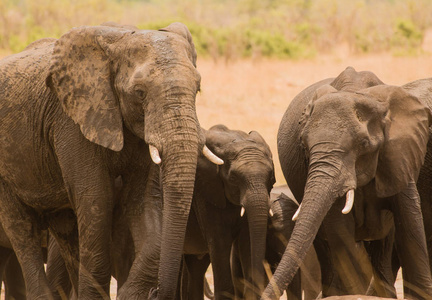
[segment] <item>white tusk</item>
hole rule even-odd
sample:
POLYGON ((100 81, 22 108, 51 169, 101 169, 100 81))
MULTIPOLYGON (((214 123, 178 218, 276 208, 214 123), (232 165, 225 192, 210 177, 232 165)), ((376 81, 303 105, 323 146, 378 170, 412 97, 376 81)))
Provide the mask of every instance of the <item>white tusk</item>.
POLYGON ((243 206, 241 209, 241 213, 240 214, 242 218, 245 212, 245 208, 243 206))
POLYGON ((296 221, 299 215, 301 208, 301 204, 300 204, 297 210, 293 216, 292 219, 294 221, 296 221))
POLYGON ((350 189, 346 194, 346 202, 345 206, 342 211, 343 214, 348 214, 351 210, 353 206, 354 202, 354 189, 350 189))
POLYGON ((274 214, 271 208, 270 207, 269 214, 272 218, 274 214))
POLYGON ((221 165, 224 164, 224 161, 218 157, 213 153, 208 148, 205 144, 204 146, 203 151, 204 156, 211 162, 217 165, 221 165))
POLYGON ((149 145, 149 150, 152 161, 156 164, 160 164, 161 162, 161 160, 158 149, 154 146, 153 145, 149 145))

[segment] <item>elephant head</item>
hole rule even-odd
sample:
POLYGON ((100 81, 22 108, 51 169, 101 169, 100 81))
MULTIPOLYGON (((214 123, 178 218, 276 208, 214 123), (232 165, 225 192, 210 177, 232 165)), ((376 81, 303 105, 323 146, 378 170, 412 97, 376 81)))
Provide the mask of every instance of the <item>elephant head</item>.
MULTIPOLYGON (((294 194, 297 199, 302 199, 301 208, 295 216, 296 222, 295 227, 280 264, 262 298, 274 297, 274 292, 279 293, 289 283, 312 243, 324 218, 332 205, 338 198, 345 197, 347 201, 342 213, 347 214, 352 208, 355 189, 370 183, 374 183, 377 196, 382 198, 392 196, 406 189, 409 184, 417 179, 425 155, 431 121, 430 111, 415 97, 399 87, 383 85, 372 73, 357 73, 353 68, 348 68, 338 78, 320 83, 314 92, 305 90, 311 96, 301 118, 293 121, 297 124, 298 135, 294 137, 299 143, 291 149, 298 149, 299 157, 307 166, 303 193, 297 190, 294 194)), ((282 139, 286 137, 284 132, 287 128, 282 121, 278 137, 279 153, 284 152, 282 139)), ((303 96, 294 99, 290 106, 308 102, 303 96)), ((303 174, 292 174, 289 176, 303 176, 303 174)))
MULTIPOLYGON (((196 68, 196 53, 191 35, 186 26, 180 23, 174 23, 160 30, 139 30, 129 26, 114 26, 110 24, 103 26, 74 28, 55 42, 47 84, 57 96, 65 113, 79 126, 83 135, 90 141, 114 151, 123 150, 126 130, 148 143, 151 159, 161 166, 164 197, 164 210, 163 231, 159 279, 160 285, 160 297, 167 299, 174 297, 186 226, 192 197, 199 149, 206 149, 204 134, 200 128, 195 109, 195 99, 200 87, 200 76, 196 68)), ((218 163, 224 163, 214 157, 218 163)), ((205 151, 205 155, 212 155, 205 151)))
POLYGON ((247 275, 247 280, 251 281, 259 291, 263 291, 265 284, 265 275, 263 262, 265 258, 266 235, 269 210, 269 195, 275 181, 273 161, 270 148, 260 134, 254 131, 248 134, 242 131, 230 130, 224 125, 215 125, 206 132, 206 139, 209 149, 224 160, 224 165, 218 167, 218 174, 224 188, 219 191, 222 195, 214 195, 213 199, 208 199, 221 208, 226 206, 226 199, 235 205, 242 207, 240 216, 246 215, 248 222, 251 250, 251 274, 247 275))

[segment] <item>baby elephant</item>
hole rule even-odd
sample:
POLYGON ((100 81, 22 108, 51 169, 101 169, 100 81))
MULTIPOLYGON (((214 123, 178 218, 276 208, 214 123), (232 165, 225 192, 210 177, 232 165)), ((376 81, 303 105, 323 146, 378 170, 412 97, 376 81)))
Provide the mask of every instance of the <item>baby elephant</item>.
POLYGON ((215 125, 206 132, 206 143, 208 148, 225 162, 220 167, 210 163, 203 157, 199 157, 194 193, 185 242, 185 262, 188 272, 190 283, 196 283, 195 287, 190 286, 187 291, 189 299, 202 298, 203 277, 209 263, 207 252, 212 264, 214 277, 215 299, 234 296, 234 287, 231 277, 230 254, 232 246, 242 227, 248 226, 251 243, 248 249, 248 258, 252 267, 251 272, 246 275, 246 280, 251 283, 247 291, 247 299, 258 298, 265 285, 266 278, 263 263, 265 254, 267 225, 269 210, 269 195, 275 181, 272 155, 269 147, 259 133, 253 131, 248 134, 244 132, 230 129, 223 125, 215 125))
MULTIPOLYGON (((290 192, 288 186, 274 188, 271 193, 270 208, 271 212, 269 218, 266 245, 266 253, 265 257, 266 261, 269 265, 269 270, 274 273, 281 259, 292 233, 295 223, 292 219, 297 210, 299 205, 290 192)), ((304 293, 304 299, 316 299, 321 292, 320 269, 319 264, 314 250, 310 249, 300 269, 286 290, 288 299, 302 299, 302 290, 304 293)), ((247 233, 248 227, 243 225, 242 230, 234 244, 234 251, 232 251, 232 267, 235 280, 236 293, 237 299, 246 299, 242 291, 244 290, 243 279, 243 273, 247 273, 250 267, 250 263, 244 259, 247 255, 247 251, 250 241, 247 233)))

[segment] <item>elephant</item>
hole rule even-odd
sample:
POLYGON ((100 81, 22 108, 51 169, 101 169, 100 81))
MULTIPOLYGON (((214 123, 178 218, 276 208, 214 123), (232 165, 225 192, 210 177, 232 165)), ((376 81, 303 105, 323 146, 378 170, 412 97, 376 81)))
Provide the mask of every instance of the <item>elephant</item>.
MULTIPOLYGON (((271 213, 268 217, 268 225, 266 243, 266 253, 265 258, 270 271, 274 273, 280 261, 285 249, 287 243, 291 236, 295 223, 291 220, 299 206, 296 200, 291 196, 288 188, 282 186, 271 190, 270 209, 271 213)), ((304 291, 304 299, 316 299, 319 295, 321 290, 320 271, 319 265, 312 248, 307 255, 301 267, 301 272, 299 270, 285 291, 286 291, 288 299, 302 299, 302 294, 304 291)), ((249 256, 246 251, 249 247, 250 242, 247 234, 241 232, 235 242, 233 247, 231 260, 236 286, 236 299, 240 299, 245 298, 243 293, 244 285, 242 284, 243 276, 243 270, 248 270, 250 263, 244 258, 249 256)), ((241 228, 244 232, 248 232, 248 225, 241 228)))
MULTIPOLYGON (((273 214, 269 218, 269 228, 267 234, 266 255, 266 259, 270 266, 272 273, 274 273, 281 259, 287 244, 292 234, 295 222, 291 220, 298 208, 298 202, 290 195, 289 191, 285 191, 287 194, 283 192, 272 198, 270 207, 273 214)), ((286 290, 288 299, 302 299, 302 293, 304 293, 304 299, 315 299, 320 295, 321 289, 321 280, 320 267, 314 250, 312 247, 307 254, 299 270, 286 290)))
MULTIPOLYGON (((190 213, 187 226, 183 252, 184 256, 184 270, 188 275, 183 277, 181 292, 187 294, 187 298, 203 298, 204 274, 211 261, 214 277, 214 299, 230 298, 234 296, 234 289, 231 277, 230 256, 232 244, 240 229, 245 223, 249 223, 251 242, 249 251, 252 255, 251 261, 252 269, 247 278, 257 288, 263 290, 265 286, 264 260, 267 223, 269 208, 269 194, 275 181, 273 161, 270 148, 260 134, 254 131, 247 133, 237 130, 232 130, 223 125, 216 125, 205 131, 206 146, 216 155, 224 161, 223 165, 216 165, 210 162, 201 154, 198 159, 195 185, 190 213)), ((146 199, 138 213, 125 208, 125 215, 132 214, 128 216, 133 244, 136 249, 147 248, 149 238, 151 245, 158 245, 157 238, 160 234, 161 205, 157 205, 157 199, 165 200, 163 191, 165 186, 160 179, 158 168, 155 164, 145 193, 146 199)), ((156 266, 153 272, 157 273, 157 257, 152 261, 141 259, 141 254, 135 251, 135 258, 126 285, 140 289, 139 293, 144 295, 147 291, 138 286, 139 281, 129 281, 130 278, 145 278, 149 276, 141 270, 149 270, 148 265, 156 266)), ((261 293, 248 288, 248 296, 258 298, 261 293)), ((114 244, 122 243, 114 240, 114 244)), ((123 284, 120 293, 125 288, 123 284)))
POLYGON ((174 23, 160 30, 143 30, 111 25, 76 27, 57 39, 44 39, 34 42, 21 52, 0 60, 0 220, 11 243, 22 268, 28 299, 52 298, 52 292, 44 271, 42 254, 38 241, 41 229, 47 228, 59 243, 72 283, 79 299, 93 299, 108 298, 111 273, 109 252, 114 201, 114 180, 121 174, 125 187, 122 202, 141 197, 150 166, 154 164, 160 165, 164 187, 163 229, 157 298, 172 299, 175 295, 187 221, 192 198, 198 154, 202 151, 217 164, 224 163, 205 147, 205 138, 196 116, 195 99, 200 87, 200 75, 196 68, 196 53, 190 32, 184 24, 174 23), (62 209, 73 209, 73 221, 64 221, 62 209))
MULTIPOLYGON (((277 141, 279 158, 284 176, 295 197, 302 204, 294 217, 296 222, 291 238, 275 273, 263 294, 262 299, 276 298, 292 279, 306 253, 316 238, 327 243, 332 265, 345 273, 333 274, 352 295, 359 289, 364 290, 357 282, 366 282, 372 271, 366 252, 356 241, 384 239, 389 234, 394 223, 395 244, 398 249, 398 257, 403 268, 405 297, 428 298, 432 296, 432 285, 419 195, 416 182, 425 158, 429 136, 429 128, 432 119, 430 109, 416 97, 400 87, 386 85, 372 72, 359 72, 348 66, 338 77, 322 80, 308 87, 292 100, 280 124, 277 141)), ((328 274, 323 279, 323 297, 333 292, 328 289, 334 279, 328 274)))

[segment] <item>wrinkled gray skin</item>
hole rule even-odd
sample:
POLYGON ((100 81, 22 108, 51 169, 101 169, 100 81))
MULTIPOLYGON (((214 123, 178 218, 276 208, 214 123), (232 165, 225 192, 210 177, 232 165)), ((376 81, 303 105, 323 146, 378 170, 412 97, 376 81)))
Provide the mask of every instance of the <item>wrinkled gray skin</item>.
MULTIPOLYGON (((253 285, 246 288, 244 292, 246 299, 259 298, 267 282, 263 264, 265 253, 267 225, 269 206, 269 194, 275 181, 272 157, 269 147, 262 137, 257 132, 253 131, 248 134, 235 130, 229 130, 225 125, 215 125, 206 132, 206 143, 209 149, 225 161, 224 165, 217 167, 207 162, 204 158, 199 158, 196 183, 185 243, 185 254, 202 255, 209 252, 214 275, 215 299, 223 299, 234 295, 233 285, 230 274, 230 254, 233 243, 240 231, 251 239, 250 246, 245 250, 250 268, 246 272, 245 280, 253 285), (241 218, 241 207, 245 208, 245 214, 241 218), (241 230, 248 227, 247 231, 241 230)), ((186 257, 186 266, 190 267, 188 263, 194 258, 186 257)))
POLYGON ((20 266, 15 255, 11 245, 4 231, 2 226, 0 226, 0 285, 2 281, 3 282, 5 290, 4 300, 9 300, 13 299, 20 300, 26 300, 25 290, 25 286, 22 275, 20 266))
MULTIPOLYGON (((295 223, 292 218, 298 208, 298 203, 290 197, 282 192, 276 198, 271 201, 271 209, 274 215, 269 218, 269 227, 267 235, 266 259, 270 266, 272 273, 274 273, 281 259, 292 233, 295 223)), ((316 256, 311 248, 298 272, 293 279, 286 290, 288 299, 302 299, 302 290, 304 293, 304 299, 316 299, 321 292, 320 269, 316 256)))
POLYGON ((161 165, 165 199, 159 280, 158 298, 167 299, 174 298, 185 232, 193 190, 198 153, 206 141, 196 118, 195 97, 200 85, 200 76, 196 68, 196 54, 189 31, 183 24, 175 23, 160 31, 134 30, 127 28, 104 26, 74 28, 59 39, 44 39, 31 44, 23 52, 9 56, 0 61, 0 198, 0 219, 22 267, 29 299, 51 298, 52 294, 43 267, 42 253, 38 242, 41 228, 48 227, 59 242, 73 282, 80 282, 75 288, 79 299, 109 298, 110 266, 109 250, 114 199, 114 179, 121 174, 125 183, 125 197, 142 197, 138 182, 146 182, 151 161, 148 148, 150 143, 158 149, 162 160, 161 165), (77 227, 70 222, 64 227, 60 209, 71 207, 76 215, 77 227), (74 246, 79 238, 79 251, 74 246))
MULTIPOLYGON (((230 253, 233 241, 246 218, 251 229, 249 233, 252 241, 249 252, 254 254, 251 263, 254 267, 247 279, 263 291, 265 284, 265 275, 263 265, 269 205, 269 193, 275 181, 273 163, 270 149, 264 140, 258 133, 253 131, 248 134, 243 132, 229 129, 222 125, 217 125, 205 131, 207 147, 225 162, 220 166, 214 165, 202 156, 199 157, 192 206, 188 223, 184 248, 184 262, 189 273, 188 281, 193 286, 181 288, 193 299, 203 299, 204 274, 211 259, 214 276, 214 295, 216 300, 230 298, 235 294, 230 274, 230 253), (245 208, 245 217, 240 216, 241 206, 245 208)), ((151 175, 154 180, 150 180, 145 193, 146 199, 141 208, 141 218, 137 211, 130 228, 136 249, 147 249, 147 245, 157 245, 160 234, 160 210, 156 204, 161 195, 157 170, 151 175)), ((151 273, 157 273, 157 256, 153 261, 141 259, 140 253, 136 253, 136 258, 127 281, 120 291, 124 289, 125 285, 138 290, 141 295, 148 291, 148 286, 139 285, 139 281, 130 278, 144 278, 147 284, 152 282, 151 273)), ((246 291, 250 297, 259 297, 261 293, 250 290, 246 291)), ((126 209, 126 214, 134 213, 126 209)), ((121 244, 115 240, 114 244, 121 244)), ((162 189, 166 187, 161 183, 162 189)))
POLYGON ((432 296, 432 285, 419 199, 416 183, 426 152, 431 117, 430 110, 416 98, 401 88, 385 85, 371 72, 357 72, 349 67, 335 79, 323 80, 309 87, 294 98, 282 119, 278 134, 278 150, 283 173, 295 197, 302 205, 293 233, 280 263, 262 298, 276 298, 291 280, 322 225, 322 230, 329 245, 336 248, 331 251, 336 257, 332 261, 340 271, 342 265, 352 263, 344 274, 338 275, 341 280, 346 280, 344 288, 356 290, 356 278, 367 276, 371 271, 367 263, 367 256, 363 247, 357 247, 356 240, 382 239, 389 233, 389 210, 393 213, 395 224, 395 241, 404 274, 406 297, 421 298, 432 296), (350 189, 355 189, 354 209, 346 215, 342 215, 345 195, 350 189), (337 257, 342 252, 345 258, 337 257))
MULTIPOLYGON (((421 204, 428 248, 430 269, 432 270, 432 181, 432 138, 430 138, 427 147, 427 151, 424 164, 420 171, 417 186, 421 200, 421 204)), ((432 110, 432 78, 427 78, 414 81, 406 84, 402 86, 405 90, 414 95, 428 107, 432 110)))

